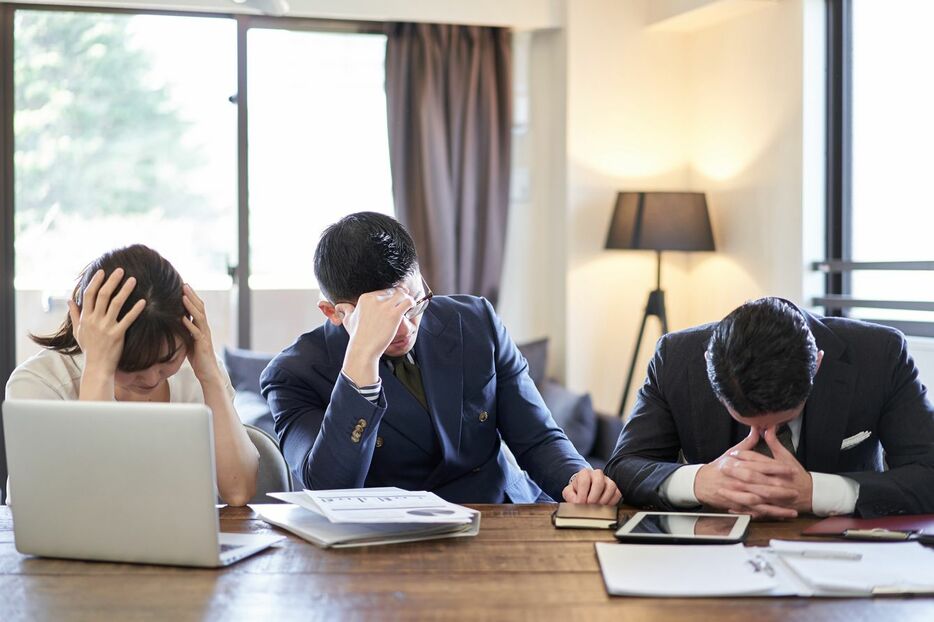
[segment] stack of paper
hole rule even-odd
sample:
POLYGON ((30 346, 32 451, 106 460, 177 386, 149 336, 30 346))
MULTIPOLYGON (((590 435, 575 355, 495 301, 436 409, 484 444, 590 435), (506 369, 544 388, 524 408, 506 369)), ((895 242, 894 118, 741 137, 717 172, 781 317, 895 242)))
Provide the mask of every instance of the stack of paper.
POLYGON ((934 593, 934 551, 915 542, 889 543, 856 543, 852 542, 820 543, 772 540, 770 544, 770 553, 791 570, 809 589, 810 595, 851 596, 908 593, 934 593))
POLYGON ((747 564, 749 557, 742 544, 726 545, 622 544, 601 543, 596 543, 596 549, 607 591, 610 595, 631 596, 674 597, 746 596, 769 594, 775 586, 775 582, 764 573, 751 572, 747 564))
POLYGON ((596 550, 607 591, 610 595, 667 597, 758 596, 849 597, 888 594, 934 594, 934 551, 915 542, 901 543, 821 543, 771 540, 769 547, 744 547, 740 545, 677 545, 596 543, 596 550))
POLYGON ((326 548, 387 544, 440 538, 472 536, 479 532, 480 512, 447 502, 432 493, 421 491, 407 491, 393 487, 274 493, 269 495, 292 505, 272 504, 251 504, 252 508, 267 522, 287 530, 313 543, 326 548))

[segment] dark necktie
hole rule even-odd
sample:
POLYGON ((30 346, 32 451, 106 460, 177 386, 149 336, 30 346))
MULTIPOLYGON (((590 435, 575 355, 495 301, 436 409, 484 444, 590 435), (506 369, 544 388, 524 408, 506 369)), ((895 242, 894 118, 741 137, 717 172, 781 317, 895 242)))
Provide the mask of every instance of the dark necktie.
MULTIPOLYGON (((796 454, 795 448, 793 442, 791 429, 787 423, 780 426, 777 430, 777 437, 782 446, 786 448, 792 455, 796 454)), ((774 457, 764 438, 760 438, 753 450, 768 457, 774 457)))
POLYGON ((418 401, 428 411, 428 406, 420 372, 418 365, 410 361, 408 355, 402 357, 389 359, 393 362, 393 372, 396 377, 418 401))

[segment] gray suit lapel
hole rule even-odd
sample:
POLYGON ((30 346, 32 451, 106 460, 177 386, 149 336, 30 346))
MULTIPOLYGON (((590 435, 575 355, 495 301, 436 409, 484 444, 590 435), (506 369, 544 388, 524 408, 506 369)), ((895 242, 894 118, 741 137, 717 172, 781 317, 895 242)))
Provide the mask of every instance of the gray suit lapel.
MULTIPOLYGON (((691 395, 692 423, 696 442, 693 447, 686 447, 685 456, 688 463, 705 463, 715 460, 728 448, 733 445, 733 420, 729 413, 715 396, 709 382, 702 353, 700 353, 701 362, 689 365, 689 380, 691 395), (693 451, 697 451, 696 457, 689 454, 693 451)), ((682 448, 685 448, 685 439, 681 439, 682 448)))
POLYGON ((816 318, 808 316, 809 323, 819 349, 824 351, 824 357, 815 379, 813 388, 806 405, 804 426, 805 446, 804 466, 810 471, 833 473, 837 471, 841 443, 846 431, 857 375, 856 368, 845 360, 846 344, 816 318))

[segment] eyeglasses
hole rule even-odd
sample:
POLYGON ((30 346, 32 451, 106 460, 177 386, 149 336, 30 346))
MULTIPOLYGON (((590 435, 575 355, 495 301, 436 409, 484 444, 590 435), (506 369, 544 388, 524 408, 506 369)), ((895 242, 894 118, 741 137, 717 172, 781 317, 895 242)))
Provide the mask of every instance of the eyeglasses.
MULTIPOLYGON (((423 314, 433 296, 433 294, 423 276, 421 279, 425 294, 415 302, 414 306, 407 311, 403 315, 406 319, 413 320, 423 314)), ((334 302, 333 305, 342 304, 348 304, 354 306, 356 305, 354 303, 344 302, 334 302)))
POLYGON ((424 296, 416 301, 414 306, 404 313, 404 317, 410 320, 413 320, 423 314, 433 296, 433 294, 423 276, 422 279, 422 284, 425 292, 424 296))

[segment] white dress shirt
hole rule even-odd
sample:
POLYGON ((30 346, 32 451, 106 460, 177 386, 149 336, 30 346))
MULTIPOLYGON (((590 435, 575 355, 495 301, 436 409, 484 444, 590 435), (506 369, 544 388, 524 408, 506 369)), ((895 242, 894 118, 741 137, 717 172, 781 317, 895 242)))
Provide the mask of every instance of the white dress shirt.
MULTIPOLYGON (((814 472, 810 472, 812 479, 812 512, 818 516, 825 516, 850 513, 854 512, 859 492, 859 484, 855 480, 839 475, 814 472)), ((694 493, 694 484, 697 473, 703 464, 684 465, 675 471, 662 484, 659 491, 661 497, 675 507, 684 509, 698 507, 700 504, 694 493)), ((802 425, 800 416, 788 422, 792 435, 793 447, 798 448, 802 425)))

